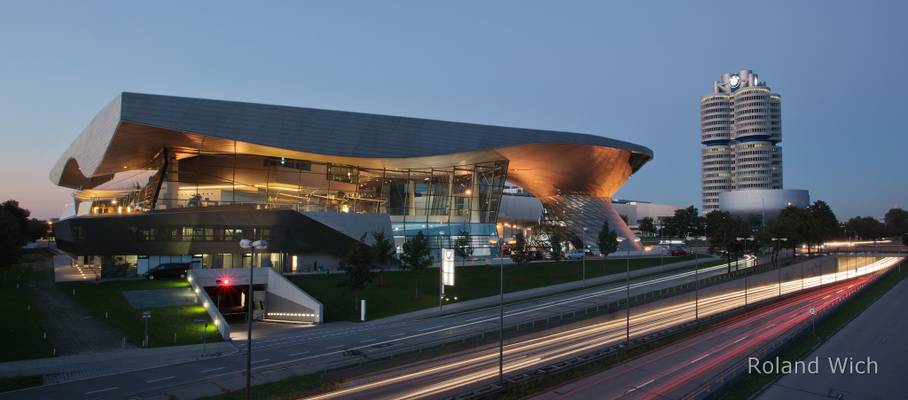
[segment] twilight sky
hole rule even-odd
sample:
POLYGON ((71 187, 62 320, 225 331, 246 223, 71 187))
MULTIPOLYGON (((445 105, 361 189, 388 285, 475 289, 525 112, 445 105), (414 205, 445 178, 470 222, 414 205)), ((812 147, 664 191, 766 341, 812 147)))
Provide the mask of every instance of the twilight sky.
POLYGON ((358 111, 500 125, 592 133, 642 144, 654 150, 656 158, 633 176, 617 197, 699 206, 699 99, 723 73, 752 68, 782 98, 784 187, 810 189, 812 199, 827 200, 841 219, 861 214, 878 216, 894 205, 908 205, 905 152, 908 147, 908 23, 908 2, 852 1, 676 2, 485 1, 277 2, 266 7, 215 2, 75 2, 3 1, 0 10, 0 199, 15 198, 39 217, 57 217, 71 194, 48 181, 49 168, 92 117, 119 92, 130 91, 358 111))

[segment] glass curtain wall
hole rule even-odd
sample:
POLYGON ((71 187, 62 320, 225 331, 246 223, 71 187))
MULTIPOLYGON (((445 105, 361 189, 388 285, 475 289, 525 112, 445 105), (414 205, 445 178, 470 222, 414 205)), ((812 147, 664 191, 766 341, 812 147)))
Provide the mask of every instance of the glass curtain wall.
POLYGON ((454 240, 464 234, 469 236, 477 255, 489 255, 489 239, 496 237, 495 224, 507 171, 507 161, 503 160, 433 169, 375 169, 343 164, 326 163, 286 158, 197 151, 184 152, 162 151, 161 155, 147 165, 147 169, 156 171, 144 186, 135 188, 136 195, 121 199, 131 204, 138 210, 225 206, 253 206, 257 208, 288 208, 303 212, 387 213, 390 217, 397 246, 420 232, 429 237, 431 248, 451 247, 454 240))

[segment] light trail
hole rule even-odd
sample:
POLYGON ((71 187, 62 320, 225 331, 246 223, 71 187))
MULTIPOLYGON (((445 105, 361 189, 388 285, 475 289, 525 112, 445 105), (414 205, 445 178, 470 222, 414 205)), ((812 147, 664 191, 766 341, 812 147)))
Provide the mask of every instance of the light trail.
MULTIPOLYGON (((498 377, 497 348, 484 348, 473 353, 456 355, 430 361, 431 365, 416 364, 380 375, 360 378, 350 382, 348 387, 308 398, 315 400, 341 398, 374 398, 413 399, 436 396, 454 389, 492 381, 498 377)), ((612 314, 621 317, 521 341, 505 345, 505 374, 551 364, 557 361, 623 342, 627 325, 621 309, 612 314)), ((694 310, 698 305, 701 318, 744 306, 745 291, 737 289, 728 292, 705 296, 698 302, 686 301, 649 310, 639 310, 647 305, 631 308, 631 337, 637 337, 694 320, 694 310)), ((782 294, 820 286, 877 272, 895 265, 901 258, 888 257, 851 270, 828 273, 813 277, 782 282, 782 294)), ((853 284, 831 286, 784 300, 770 306, 787 311, 798 309, 806 301, 823 301, 822 296, 837 295, 853 288, 853 284)), ((750 303, 776 297, 779 293, 779 282, 748 287, 746 300, 750 303)), ((710 339, 727 332, 734 321, 747 321, 762 318, 756 310, 715 325, 714 330, 702 335, 701 341, 710 339)), ((773 326, 765 332, 750 337, 750 343, 791 327, 791 323, 780 317, 773 320, 773 326)), ((720 353, 745 340, 741 338, 716 349, 713 354, 720 353)), ((694 364, 700 368, 708 362, 694 364)), ((764 274, 776 274, 774 270, 764 274)))

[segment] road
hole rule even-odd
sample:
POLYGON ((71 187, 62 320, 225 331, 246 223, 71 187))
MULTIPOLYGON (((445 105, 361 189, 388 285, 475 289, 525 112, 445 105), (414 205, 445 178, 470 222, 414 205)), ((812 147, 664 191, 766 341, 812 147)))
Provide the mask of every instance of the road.
MULTIPOLYGON (((495 382, 498 375, 498 349, 493 346, 416 363, 375 375, 366 376, 346 382, 339 390, 310 398, 314 400, 331 399, 404 399, 433 398, 454 395, 468 388, 495 382)), ((606 316, 589 320, 570 326, 521 337, 511 341, 505 348, 504 373, 509 374, 534 369, 625 341, 628 328, 624 312, 619 311, 606 316)), ((695 319, 695 308, 701 317, 729 310, 744 305, 745 297, 743 289, 700 297, 696 302, 688 296, 677 296, 682 300, 672 299, 660 300, 656 306, 646 304, 630 309, 630 334, 632 338, 659 331, 695 319)), ((853 287, 856 283, 844 282, 830 288, 826 287, 784 302, 789 306, 773 309, 784 316, 775 319, 772 332, 783 332, 789 325, 780 323, 779 318, 792 316, 788 313, 813 305, 821 308, 832 297, 853 287)), ((753 299, 774 297, 778 292, 778 284, 768 284, 750 288, 748 296, 753 299)), ((891 266, 895 259, 886 259, 857 270, 855 274, 872 273, 891 266)), ((774 314, 763 314, 746 318, 751 325, 732 325, 740 328, 734 332, 745 332, 755 324, 760 325, 764 318, 775 318, 774 314)), ((806 287, 819 286, 823 283, 836 282, 830 277, 819 276, 806 287)), ((589 398, 602 398, 600 390, 592 388, 589 398)), ((742 348, 758 341, 753 339, 748 343, 736 346, 742 348)), ((742 341, 739 336, 731 339, 736 344, 742 341)), ((717 337, 723 337, 720 332, 726 332, 729 328, 722 328, 717 337)), ((867 274, 855 279, 867 279, 867 274)), ((784 284, 802 283, 798 280, 784 284)), ((685 360, 695 360, 697 355, 685 360)), ((841 280, 849 279, 843 274, 841 280)))
MULTIPOLYGON (((533 400, 579 399, 679 399, 701 388, 728 368, 745 366, 747 357, 810 318, 809 308, 820 312, 833 305, 860 285, 878 277, 880 269, 876 269, 874 273, 862 275, 768 305, 718 325, 707 331, 646 354, 596 375, 573 382, 536 396, 533 400)), ((885 259, 876 264, 887 269, 896 263, 899 259, 885 259)))
POLYGON ((893 399, 905 397, 904 374, 908 367, 908 343, 904 339, 904 333, 908 331, 908 315, 903 311, 908 300, 908 280, 903 280, 844 327, 804 360, 819 360, 820 367, 816 375, 792 374, 782 377, 760 396, 758 400, 782 400, 795 398, 816 399, 893 399), (841 359, 852 356, 855 361, 870 359, 878 364, 878 369, 870 374, 848 373, 833 373, 828 366, 828 359, 841 359))
MULTIPOLYGON (((370 357, 406 352, 484 333, 498 332, 498 308, 486 308, 465 312, 412 320, 401 320, 385 323, 381 321, 304 329, 292 334, 255 340, 253 346, 254 382, 265 383, 281 376, 270 372, 283 368, 295 374, 303 374, 361 362, 370 357)), ((245 358, 245 343, 240 343, 238 354, 174 365, 128 371, 106 376, 0 394, 0 399, 10 398, 23 399, 68 398, 80 399, 170 396, 189 398, 218 393, 242 381, 245 358)), ((505 324, 512 325, 550 318, 625 298, 625 284, 621 282, 593 288, 512 303, 505 306, 505 324)), ((727 266, 720 265, 693 271, 671 272, 632 280, 630 295, 639 294, 694 281, 696 275, 702 279, 725 273, 727 266)))

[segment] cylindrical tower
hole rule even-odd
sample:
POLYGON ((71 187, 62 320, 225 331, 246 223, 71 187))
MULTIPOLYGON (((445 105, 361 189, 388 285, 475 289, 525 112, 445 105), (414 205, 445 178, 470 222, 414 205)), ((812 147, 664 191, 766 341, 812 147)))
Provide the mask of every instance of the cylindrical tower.
POLYGON ((720 192, 735 190, 768 189, 782 189, 781 148, 776 145, 781 141, 781 97, 771 91, 764 82, 760 81, 758 75, 749 70, 742 70, 736 74, 726 73, 722 75, 721 80, 713 83, 713 93, 701 98, 701 157, 702 193, 702 208, 705 213, 719 208, 718 198, 720 192))

